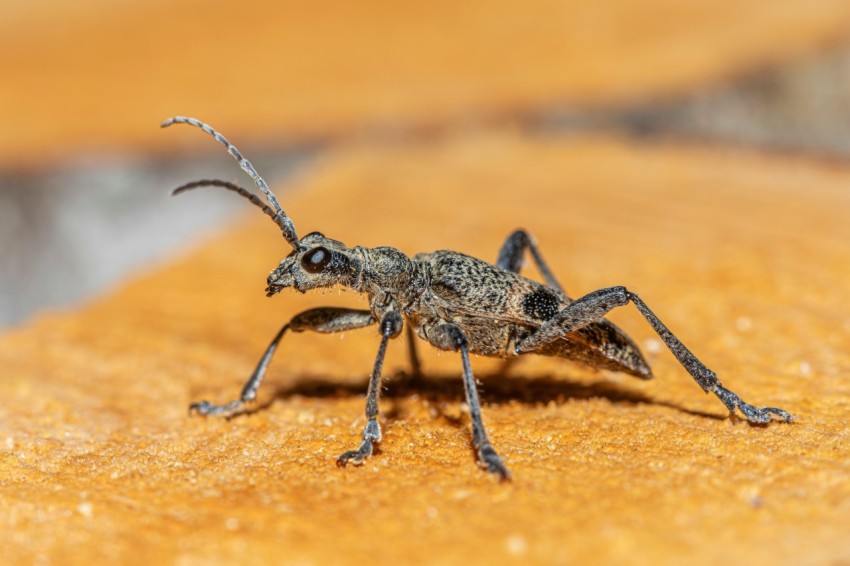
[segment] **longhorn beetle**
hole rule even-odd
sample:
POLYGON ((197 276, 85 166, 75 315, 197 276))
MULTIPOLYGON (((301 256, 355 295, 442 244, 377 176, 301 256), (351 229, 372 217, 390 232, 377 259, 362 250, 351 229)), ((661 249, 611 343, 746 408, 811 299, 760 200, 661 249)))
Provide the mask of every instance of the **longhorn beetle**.
MULTIPOLYGON (((163 121, 162 128, 176 123, 197 126, 221 143, 263 192, 269 205, 247 190, 229 181, 201 180, 185 184, 173 190, 174 195, 199 187, 220 187, 238 193, 271 217, 293 249, 268 276, 267 297, 291 287, 300 292, 342 285, 368 297, 369 310, 326 307, 311 309, 296 315, 277 332, 243 388, 239 399, 219 405, 204 401, 190 405, 190 411, 209 416, 229 417, 245 411, 248 403, 254 401, 275 350, 286 332, 335 333, 377 325, 381 339, 368 386, 365 411, 367 419, 359 448, 340 454, 337 465, 362 464, 383 436, 377 419, 383 361, 389 340, 398 337, 406 326, 412 349, 414 335, 439 349, 460 352, 464 387, 472 425, 472 440, 481 466, 505 481, 511 478, 508 470, 490 443, 482 419, 480 403, 469 358, 469 353, 502 358, 531 354, 565 357, 596 368, 624 372, 642 379, 652 379, 652 372, 635 343, 622 330, 603 318, 611 309, 633 303, 680 363, 706 393, 714 393, 733 415, 737 408, 751 423, 767 424, 773 415, 788 423, 794 416, 779 408, 751 406, 730 390, 665 326, 638 296, 621 285, 597 290, 573 300, 567 296, 545 262, 532 235, 523 230, 514 231, 504 243, 494 264, 454 251, 444 250, 418 254, 411 258, 393 247, 352 247, 314 231, 299 239, 293 224, 262 177, 229 141, 207 124, 193 118, 178 116, 163 121), (519 274, 524 254, 528 252, 547 284, 538 283, 519 274)), ((413 348, 410 357, 415 370, 419 362, 413 348)))

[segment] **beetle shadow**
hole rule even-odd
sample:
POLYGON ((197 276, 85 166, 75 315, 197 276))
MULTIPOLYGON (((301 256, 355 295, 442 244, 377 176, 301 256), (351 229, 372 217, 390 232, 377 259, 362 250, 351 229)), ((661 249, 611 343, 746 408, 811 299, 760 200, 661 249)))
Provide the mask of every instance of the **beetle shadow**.
MULTIPOLYGON (((729 416, 690 409, 674 403, 656 399, 617 383, 603 380, 589 384, 580 383, 548 374, 530 376, 506 375, 507 366, 495 371, 475 376, 479 384, 479 394, 483 405, 497 405, 512 402, 518 402, 531 406, 541 406, 554 402, 560 406, 570 400, 601 398, 615 404, 638 405, 651 405, 671 408, 686 414, 716 420, 725 420, 729 416)), ((400 371, 384 379, 381 394, 384 419, 395 420, 401 418, 403 400, 415 397, 427 401, 437 416, 456 426, 466 426, 466 420, 462 415, 454 416, 441 410, 448 403, 459 404, 465 401, 462 379, 460 373, 410 374, 400 371)), ((250 413, 265 410, 276 402, 296 396, 312 398, 336 398, 365 397, 368 386, 368 378, 355 382, 341 382, 309 376, 290 384, 277 387, 269 400, 256 406, 250 413)))

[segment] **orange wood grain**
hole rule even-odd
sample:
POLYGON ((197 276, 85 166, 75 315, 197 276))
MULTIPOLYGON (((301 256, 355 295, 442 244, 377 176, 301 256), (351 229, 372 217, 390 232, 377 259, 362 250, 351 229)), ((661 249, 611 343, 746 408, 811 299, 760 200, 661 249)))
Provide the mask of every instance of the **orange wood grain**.
POLYGON ((40 166, 42 160, 89 151, 119 152, 140 147, 162 149, 155 124, 176 113, 198 115, 239 136, 299 142, 341 134, 376 133, 449 122, 473 122, 553 104, 602 105, 691 91, 739 73, 808 54, 847 37, 850 26, 850 5, 845 0, 713 1, 647 0, 566 0, 400 3, 377 0, 296 2, 198 0, 131 2, 88 0, 65 6, 42 1, 4 3, 0 8, 0 164, 7 166, 40 166))
POLYGON ((612 284, 628 284, 734 390, 751 402, 778 405, 798 415, 796 424, 755 427, 729 419, 718 400, 703 395, 632 308, 610 316, 644 347, 657 378, 647 383, 617 374, 600 374, 562 361, 527 358, 504 370, 492 360, 472 360, 482 384, 485 420, 516 481, 501 486, 474 465, 456 355, 422 350, 427 377, 420 387, 398 381, 405 366, 404 344, 392 343, 387 363, 381 452, 360 468, 337 469, 334 458, 359 442, 366 380, 378 342, 372 329, 336 336, 296 335, 285 338, 253 415, 224 421, 187 417, 190 401, 231 399, 277 327, 298 310, 319 304, 361 305, 356 295, 286 293, 269 300, 263 296, 265 277, 287 248, 268 219, 246 207, 247 221, 210 236, 205 245, 81 308, 46 314, 0 337, 0 557, 4 563, 180 562, 231 563, 423 562, 646 563, 716 563, 720 561, 838 564, 850 560, 850 449, 846 424, 850 400, 850 308, 845 298, 850 274, 850 169, 818 162, 694 147, 649 146, 608 139, 526 139, 506 131, 403 146, 341 148, 305 170, 299 182, 278 192, 302 234, 318 228, 353 245, 393 244, 410 253, 448 247, 493 259, 505 234, 520 225, 535 232, 553 268, 573 296, 612 284))

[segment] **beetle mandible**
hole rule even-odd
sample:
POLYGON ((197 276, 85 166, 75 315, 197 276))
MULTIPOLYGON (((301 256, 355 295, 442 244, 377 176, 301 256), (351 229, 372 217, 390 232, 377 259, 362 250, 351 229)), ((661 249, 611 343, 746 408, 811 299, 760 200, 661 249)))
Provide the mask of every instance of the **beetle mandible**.
POLYGON ((637 345, 622 331, 603 317, 614 308, 633 303, 684 368, 704 391, 716 395, 733 416, 737 408, 751 423, 768 423, 773 415, 788 423, 794 416, 779 408, 751 406, 722 384, 714 372, 705 366, 661 321, 637 295, 621 285, 594 291, 574 300, 567 296, 547 265, 530 233, 517 229, 505 241, 494 264, 457 252, 445 250, 418 254, 411 258, 393 247, 350 247, 317 231, 299 238, 291 221, 262 177, 230 142, 206 123, 190 117, 176 116, 163 121, 162 128, 176 123, 196 126, 211 135, 227 149, 266 197, 267 206, 253 193, 233 183, 217 180, 194 181, 176 188, 173 194, 200 187, 220 187, 239 193, 273 219, 292 250, 268 276, 267 296, 272 296, 289 287, 301 292, 340 285, 367 296, 369 310, 330 307, 314 308, 297 314, 277 332, 244 386, 239 399, 220 405, 204 401, 190 405, 190 410, 202 415, 227 417, 243 412, 254 399, 274 353, 285 332, 335 333, 377 325, 381 339, 369 382, 365 411, 367 419, 359 448, 340 454, 337 464, 363 464, 383 437, 378 421, 382 366, 389 340, 397 338, 405 327, 411 340, 414 335, 439 349, 460 352, 464 388, 472 425, 472 440, 480 465, 503 481, 511 478, 508 470, 490 442, 482 420, 481 407, 468 354, 506 358, 528 354, 564 357, 597 368, 623 372, 647 380, 653 376, 637 345), (524 254, 529 253, 546 283, 538 283, 519 274, 524 254))

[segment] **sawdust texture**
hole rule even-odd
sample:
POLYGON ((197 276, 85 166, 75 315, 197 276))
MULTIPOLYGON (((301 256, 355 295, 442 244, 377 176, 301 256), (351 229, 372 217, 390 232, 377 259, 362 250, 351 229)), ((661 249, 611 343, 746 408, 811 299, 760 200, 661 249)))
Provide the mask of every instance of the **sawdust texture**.
POLYGON ((198 0, 123 1, 119 7, 105 0, 83 0, 67 6, 35 0, 0 5, 0 124, 0 161, 8 166, 39 165, 49 158, 91 151, 145 147, 161 151, 163 142, 152 125, 176 113, 202 116, 242 139, 251 136, 295 143, 342 134, 391 133, 409 128, 487 120, 551 105, 598 106, 688 92, 729 77, 809 54, 846 38, 850 29, 850 4, 844 0, 710 0, 637 0, 439 1, 412 3, 324 0, 309 2, 198 0))
POLYGON ((850 447, 846 426, 850 397, 850 307, 845 299, 850 275, 850 170, 812 161, 685 147, 638 145, 612 139, 528 140, 503 132, 397 147, 343 148, 325 157, 279 194, 302 234, 317 228, 352 245, 394 245, 409 253, 449 247, 493 260, 506 233, 520 225, 532 230, 567 290, 574 296, 616 283, 629 285, 735 391, 752 403, 780 406, 796 414, 797 423, 757 427, 731 418, 717 399, 704 395, 630 306, 609 316, 639 342, 657 375, 649 383, 549 359, 524 358, 506 367, 496 360, 474 359, 491 438, 514 475, 514 483, 500 484, 475 465, 457 355, 421 348, 426 376, 421 384, 407 382, 404 338, 391 343, 387 361, 381 451, 360 468, 338 469, 333 462, 340 452, 357 446, 362 425, 366 382, 379 341, 373 328, 338 336, 307 334, 286 336, 260 394, 256 412, 227 421, 187 416, 190 401, 233 399, 271 336, 290 315, 314 305, 363 305, 352 293, 263 296, 266 274, 288 250, 273 223, 246 205, 246 220, 209 237, 205 244, 82 308, 43 314, 0 338, 0 555, 2 563, 288 563, 377 562, 486 563, 516 561, 575 563, 713 563, 844 563, 850 559, 850 447))

